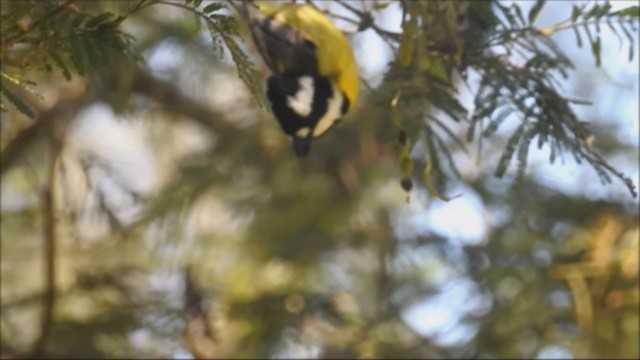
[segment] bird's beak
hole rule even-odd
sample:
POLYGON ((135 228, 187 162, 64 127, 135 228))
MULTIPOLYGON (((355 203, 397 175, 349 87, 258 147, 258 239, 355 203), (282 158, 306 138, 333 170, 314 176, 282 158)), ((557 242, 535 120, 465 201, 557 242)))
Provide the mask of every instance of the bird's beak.
POLYGON ((293 136, 293 147, 295 154, 299 157, 304 157, 309 153, 311 142, 311 137, 308 136, 302 137, 293 136))

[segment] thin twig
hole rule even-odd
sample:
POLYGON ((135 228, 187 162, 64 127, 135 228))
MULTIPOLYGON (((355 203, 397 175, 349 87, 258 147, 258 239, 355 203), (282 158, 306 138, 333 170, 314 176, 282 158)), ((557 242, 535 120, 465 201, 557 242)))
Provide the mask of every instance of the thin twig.
MULTIPOLYGON (((383 29, 378 26, 375 22, 372 21, 366 25, 371 28, 383 38, 387 38, 394 41, 398 41, 402 38, 402 34, 383 29)), ((345 1, 341 0, 336 0, 338 3, 353 13, 361 19, 362 19, 370 15, 365 12, 354 7, 345 1)))
POLYGON ((127 17, 144 8, 152 4, 151 2, 146 4, 144 3, 148 1, 149 0, 140 0, 136 6, 125 16, 127 17), (146 6, 143 6, 144 5, 146 6))
POLYGON ((32 23, 26 30, 22 32, 11 38, 7 39, 6 43, 1 45, 4 48, 8 48, 12 45, 20 40, 25 36, 36 28, 42 22, 47 20, 51 18, 58 13, 75 1, 76 0, 67 0, 51 11, 32 23))
POLYGON ((361 77, 360 76, 360 80, 365 87, 371 92, 375 92, 375 90, 369 83, 365 78, 361 77))
POLYGON ((180 3, 176 3, 168 1, 157 1, 152 4, 161 4, 165 5, 178 7, 194 13, 201 16, 204 16, 204 14, 196 9, 196 8, 185 5, 180 3))
MULTIPOLYGON (((544 29, 539 29, 540 32, 546 35, 550 35, 558 32, 572 28, 576 28, 595 25, 603 23, 606 20, 597 19, 595 20, 588 20, 567 24, 563 24, 564 22, 555 25, 544 29)), ((628 24, 633 24, 636 19, 632 18, 627 19, 617 19, 615 22, 619 24, 630 23, 628 24)))
POLYGON ((359 25, 359 21, 355 19, 343 15, 337 14, 336 14, 328 10, 324 9, 323 8, 322 12, 331 17, 334 18, 338 19, 343 20, 352 24, 359 25))
POLYGON ((336 0, 338 3, 355 14, 359 17, 363 17, 365 15, 363 11, 358 9, 357 9, 346 2, 342 0, 336 0))

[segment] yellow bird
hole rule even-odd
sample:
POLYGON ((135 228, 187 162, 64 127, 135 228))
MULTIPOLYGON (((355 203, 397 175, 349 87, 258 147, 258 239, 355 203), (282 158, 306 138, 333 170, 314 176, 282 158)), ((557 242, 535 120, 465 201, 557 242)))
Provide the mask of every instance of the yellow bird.
POLYGON ((247 8, 250 29, 257 48, 272 73, 267 81, 267 95, 273 112, 284 132, 292 137, 294 151, 299 156, 304 156, 309 152, 311 139, 321 136, 337 123, 354 105, 357 99, 359 90, 359 75, 352 48, 344 34, 321 11, 308 4, 285 4, 277 7, 264 4, 249 4, 247 8))

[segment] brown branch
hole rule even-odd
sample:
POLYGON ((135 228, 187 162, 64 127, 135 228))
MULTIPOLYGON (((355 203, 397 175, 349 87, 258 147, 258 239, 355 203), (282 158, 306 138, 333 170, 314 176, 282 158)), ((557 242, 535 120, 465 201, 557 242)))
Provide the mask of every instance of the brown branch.
POLYGON ((197 359, 207 359, 212 358, 215 353, 216 345, 216 339, 212 328, 212 324, 206 304, 204 302, 204 296, 201 290, 194 281, 192 268, 187 268, 184 272, 184 279, 185 285, 184 292, 185 302, 183 308, 188 317, 187 324, 184 334, 185 342, 193 357, 197 359))
POLYGON ((44 356, 46 343, 51 329, 55 304, 56 290, 56 230, 55 207, 56 171, 58 160, 62 147, 61 142, 55 131, 49 131, 49 144, 50 148, 49 161, 47 174, 48 178, 48 182, 43 192, 42 203, 44 218, 43 236, 44 272, 46 287, 43 297, 44 308, 41 323, 41 332, 33 347, 32 356, 39 358, 44 356))
MULTIPOLYGON (((215 132, 228 132, 237 129, 225 120, 225 116, 186 96, 172 83, 157 79, 146 72, 138 69, 133 76, 132 91, 140 93, 156 101, 166 112, 187 117, 206 128, 215 132)), ((54 122, 69 110, 75 110, 90 102, 95 100, 95 95, 86 93, 63 97, 54 105, 46 108, 41 103, 29 98, 28 94, 20 94, 22 99, 39 113, 38 118, 27 128, 20 133, 5 146, 0 154, 0 176, 4 176, 7 171, 15 165, 28 148, 50 130, 54 122)))
POLYGON ((180 91, 175 84, 162 80, 156 78, 144 71, 138 70, 134 75, 132 87, 132 91, 138 93, 156 101, 167 113, 186 117, 207 129, 219 135, 224 134, 216 137, 216 150, 223 152, 235 144, 231 140, 238 136, 242 135, 242 130, 232 124, 226 115, 211 108, 187 96, 180 91))
POLYGON ((56 119, 60 118, 67 110, 79 108, 94 98, 85 92, 78 93, 65 97, 62 90, 58 93, 64 95, 52 106, 46 107, 42 103, 26 92, 21 92, 20 97, 33 108, 34 108, 39 115, 36 119, 30 126, 23 130, 5 146, 0 154, 0 176, 4 176, 6 172, 16 164, 26 149, 30 148, 42 135, 47 133, 51 128, 56 119))
POLYGON ((23 149, 33 142, 43 130, 44 126, 49 121, 36 121, 26 129, 21 131, 3 150, 0 156, 0 174, 4 175, 4 173, 14 165, 23 149))
POLYGON ((216 132, 228 130, 232 128, 228 122, 215 120, 226 118, 225 116, 184 95, 173 83, 167 82, 156 78, 144 71, 138 70, 134 75, 132 87, 132 91, 141 93, 146 96, 155 100, 167 112, 188 117, 207 128, 216 132))

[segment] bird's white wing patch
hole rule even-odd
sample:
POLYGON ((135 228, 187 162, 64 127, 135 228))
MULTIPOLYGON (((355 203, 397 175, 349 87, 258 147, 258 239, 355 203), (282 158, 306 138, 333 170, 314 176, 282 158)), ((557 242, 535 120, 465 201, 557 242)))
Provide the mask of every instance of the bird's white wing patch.
POLYGON ((320 136, 333 126, 336 121, 340 119, 343 114, 341 110, 344 99, 345 101, 343 94, 336 86, 332 84, 333 96, 327 100, 327 111, 324 116, 320 118, 314 129, 313 134, 314 138, 320 136))
POLYGON ((308 76, 303 76, 298 79, 300 87, 295 96, 287 96, 287 104, 289 108, 290 108, 302 117, 307 117, 312 111, 313 100, 315 91, 313 78, 308 76))

